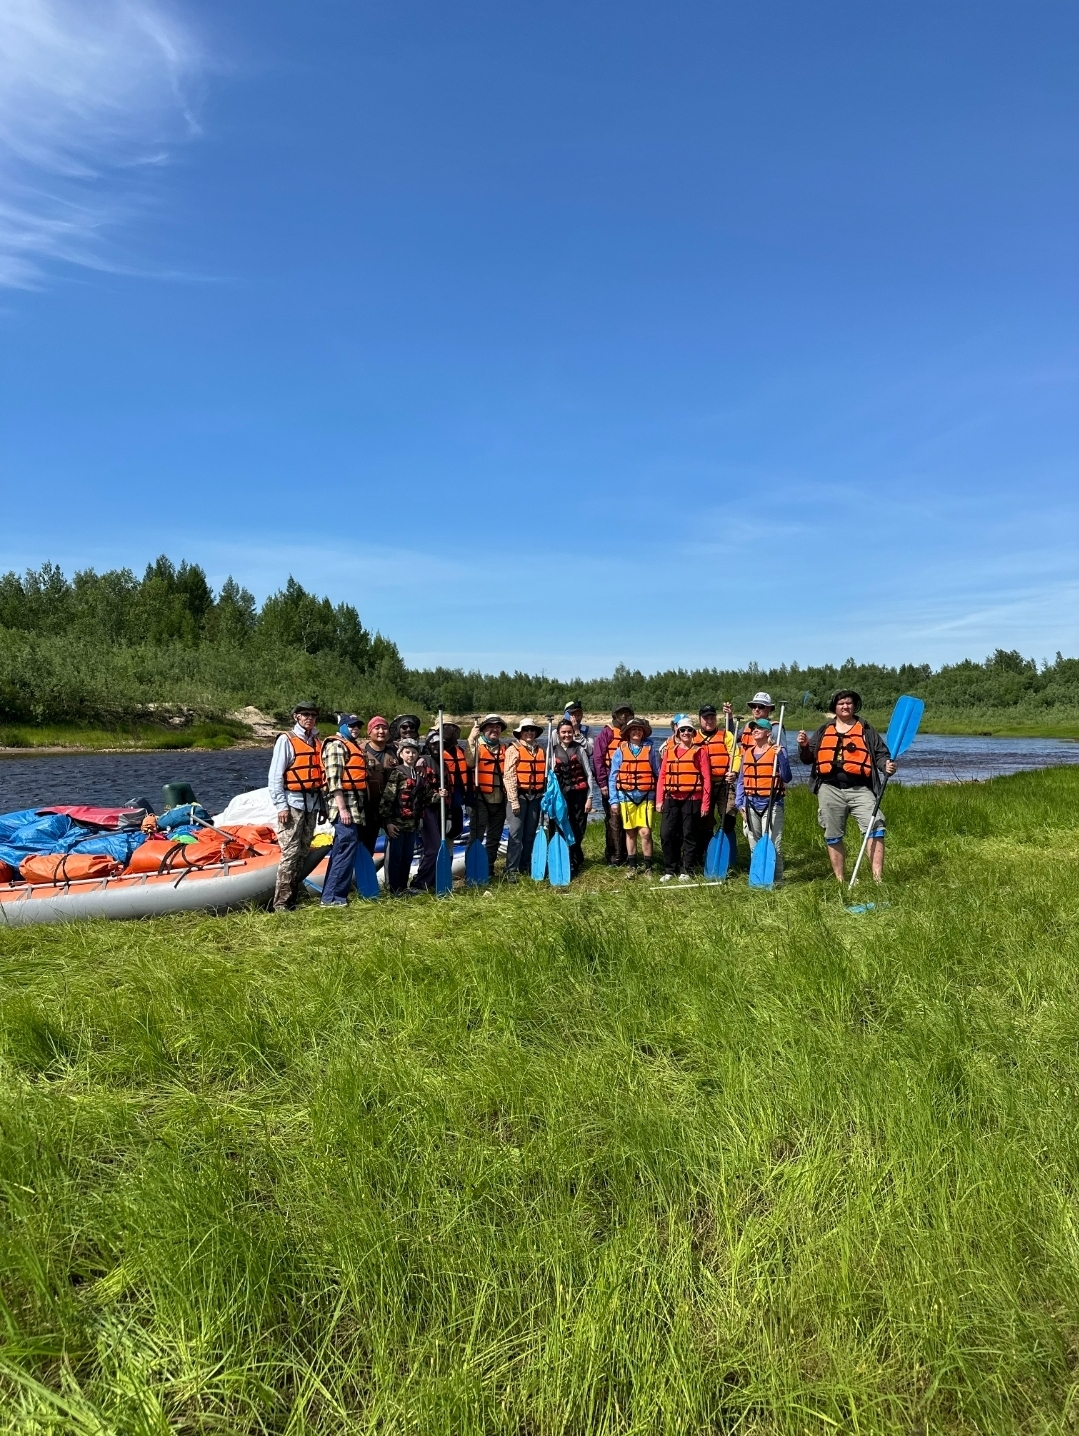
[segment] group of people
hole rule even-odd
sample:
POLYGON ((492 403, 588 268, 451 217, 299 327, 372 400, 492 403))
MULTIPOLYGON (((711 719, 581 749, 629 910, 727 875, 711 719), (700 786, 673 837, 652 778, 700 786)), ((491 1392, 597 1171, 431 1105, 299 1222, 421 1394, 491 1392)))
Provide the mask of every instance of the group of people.
MULTIPOLYGON (((738 815, 751 853, 767 831, 776 847, 776 880, 781 881, 785 791, 792 778, 789 759, 773 720, 775 703, 767 692, 756 693, 740 733, 730 704, 701 706, 695 720, 686 712, 674 715, 670 736, 658 746, 649 721, 621 703, 597 734, 590 733, 580 701, 570 700, 547 742, 547 724, 524 717, 506 738, 508 723, 496 712, 477 719, 464 743, 456 722, 432 728, 421 741, 419 716, 341 716, 337 731, 320 741, 315 702, 297 703, 293 728, 276 739, 269 776, 281 851, 274 902, 276 911, 296 906, 319 816, 329 817, 334 834, 322 897, 323 906, 346 906, 359 843, 373 854, 380 829, 385 831, 386 889, 392 894, 433 890, 439 845, 463 832, 466 808, 470 814, 468 845, 484 843, 492 875, 508 818, 504 879, 512 883, 530 871, 533 845, 543 817, 541 805, 552 769, 565 801, 574 841, 570 848, 570 878, 581 870, 584 836, 596 789, 603 807, 606 864, 651 876, 654 861, 653 824, 658 810, 664 882, 690 882, 703 863, 710 839, 724 829, 734 843, 738 815), (409 876, 418 844, 422 855, 416 872, 409 876)), ((832 716, 812 734, 798 732, 798 759, 808 765, 833 872, 843 882, 845 869, 844 837, 850 816, 868 837, 872 873, 879 882, 883 872, 885 822, 877 801, 883 778, 896 770, 881 735, 859 715, 861 699, 854 690, 840 690, 831 699, 832 716)))

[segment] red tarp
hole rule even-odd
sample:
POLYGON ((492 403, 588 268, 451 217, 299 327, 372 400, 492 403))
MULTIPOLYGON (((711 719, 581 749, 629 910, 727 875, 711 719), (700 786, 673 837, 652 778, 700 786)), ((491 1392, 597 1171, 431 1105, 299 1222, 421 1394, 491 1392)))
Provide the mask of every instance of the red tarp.
POLYGON ((67 815, 74 821, 108 829, 118 829, 122 817, 127 816, 133 818, 142 813, 143 809, 126 807, 120 808, 103 808, 87 806, 55 806, 36 810, 40 815, 54 814, 67 815))

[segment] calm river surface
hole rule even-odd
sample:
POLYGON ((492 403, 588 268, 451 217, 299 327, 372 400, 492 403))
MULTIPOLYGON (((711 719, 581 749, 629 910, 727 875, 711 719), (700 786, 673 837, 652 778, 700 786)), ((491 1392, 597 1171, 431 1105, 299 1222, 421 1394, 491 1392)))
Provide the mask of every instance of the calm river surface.
MULTIPOLYGON (((186 779, 210 812, 220 812, 233 795, 266 785, 270 749, 236 749, 217 752, 183 752, 110 754, 4 755, 0 759, 0 813, 61 803, 119 805, 144 797, 160 812, 162 784, 186 779)), ((926 734, 919 737, 900 763, 898 781, 911 784, 980 780, 999 775, 1049 766, 1079 763, 1079 742, 1051 739, 949 737, 926 734)), ((796 760, 794 734, 786 735, 796 782, 804 782, 808 773, 796 760)), ((657 730, 655 737, 661 742, 668 734, 657 730)))

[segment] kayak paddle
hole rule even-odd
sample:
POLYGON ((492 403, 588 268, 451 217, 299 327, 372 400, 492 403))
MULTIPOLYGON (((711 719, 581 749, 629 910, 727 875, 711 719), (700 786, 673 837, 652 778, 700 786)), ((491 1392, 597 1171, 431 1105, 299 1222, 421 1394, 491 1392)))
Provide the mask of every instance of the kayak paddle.
POLYGON ((473 795, 472 818, 470 824, 470 840, 465 852, 465 870, 466 886, 478 886, 487 884, 490 879, 490 865, 484 842, 473 837, 472 829, 481 795, 478 782, 479 772, 479 746, 483 736, 477 733, 476 742, 476 759, 473 780, 473 795))
MULTIPOLYGON (((531 863, 531 877, 533 881, 541 882, 546 875, 549 853, 549 843, 545 825, 541 816, 533 844, 531 863)), ((553 773, 553 766, 551 762, 551 719, 549 716, 546 756, 546 763, 553 773)))
POLYGON ((378 899, 380 891, 372 856, 365 844, 361 840, 357 845, 353 873, 357 891, 363 899, 378 899))
POLYGON ((771 825, 775 802, 779 759, 782 741, 782 730, 785 705, 781 706, 768 807, 766 812, 762 836, 758 841, 752 855, 748 883, 752 887, 770 887, 774 885, 776 861, 776 847, 771 835, 771 825))
MULTIPOLYGON (((924 701, 916 697, 903 694, 896 703, 885 739, 891 759, 895 761, 908 750, 915 738, 924 712, 924 701)), ((849 884, 851 889, 857 877, 890 776, 885 774, 870 820, 867 826, 859 854, 849 884)))
MULTIPOLYGON (((731 859, 731 835, 726 831, 724 826, 726 815, 726 780, 724 780, 724 810, 720 815, 720 828, 708 843, 704 871, 706 878, 722 880, 728 871, 731 859)), ((729 720, 725 712, 724 719, 724 732, 729 732, 729 720)), ((735 753, 737 750, 737 723, 735 729, 735 753)))
POLYGON ((564 836, 556 829, 549 842, 548 851, 548 877, 551 886, 568 886, 570 881, 569 846, 564 836))
POLYGON ((531 879, 536 882, 541 882, 546 874, 548 859, 549 846, 545 826, 541 824, 537 829, 533 845, 531 860, 531 879))
POLYGON ((443 712, 439 708, 438 715, 440 789, 440 842, 435 865, 435 890, 437 896, 444 896, 452 892, 452 871, 451 860, 445 836, 446 828, 445 780, 445 757, 443 743, 443 712))

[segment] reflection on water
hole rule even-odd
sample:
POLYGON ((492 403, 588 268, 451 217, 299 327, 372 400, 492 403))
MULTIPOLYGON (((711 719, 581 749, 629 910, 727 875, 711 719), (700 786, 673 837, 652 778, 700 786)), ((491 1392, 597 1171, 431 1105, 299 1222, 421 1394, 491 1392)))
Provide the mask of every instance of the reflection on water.
MULTIPOLYGON (((227 751, 23 756, 6 754, 0 761, 0 812, 65 803, 117 805, 145 797, 160 811, 162 784, 182 780, 190 782, 206 808, 218 813, 235 794, 266 785, 270 749, 236 749, 227 751)), ((900 764, 898 780, 910 784, 967 781, 1054 765, 1079 763, 1079 743, 1054 739, 947 737, 928 734, 919 736, 900 764)), ((796 783, 806 782, 809 770, 797 762, 794 734, 786 735, 796 783)), ((657 731, 660 743, 668 734, 657 731)))

